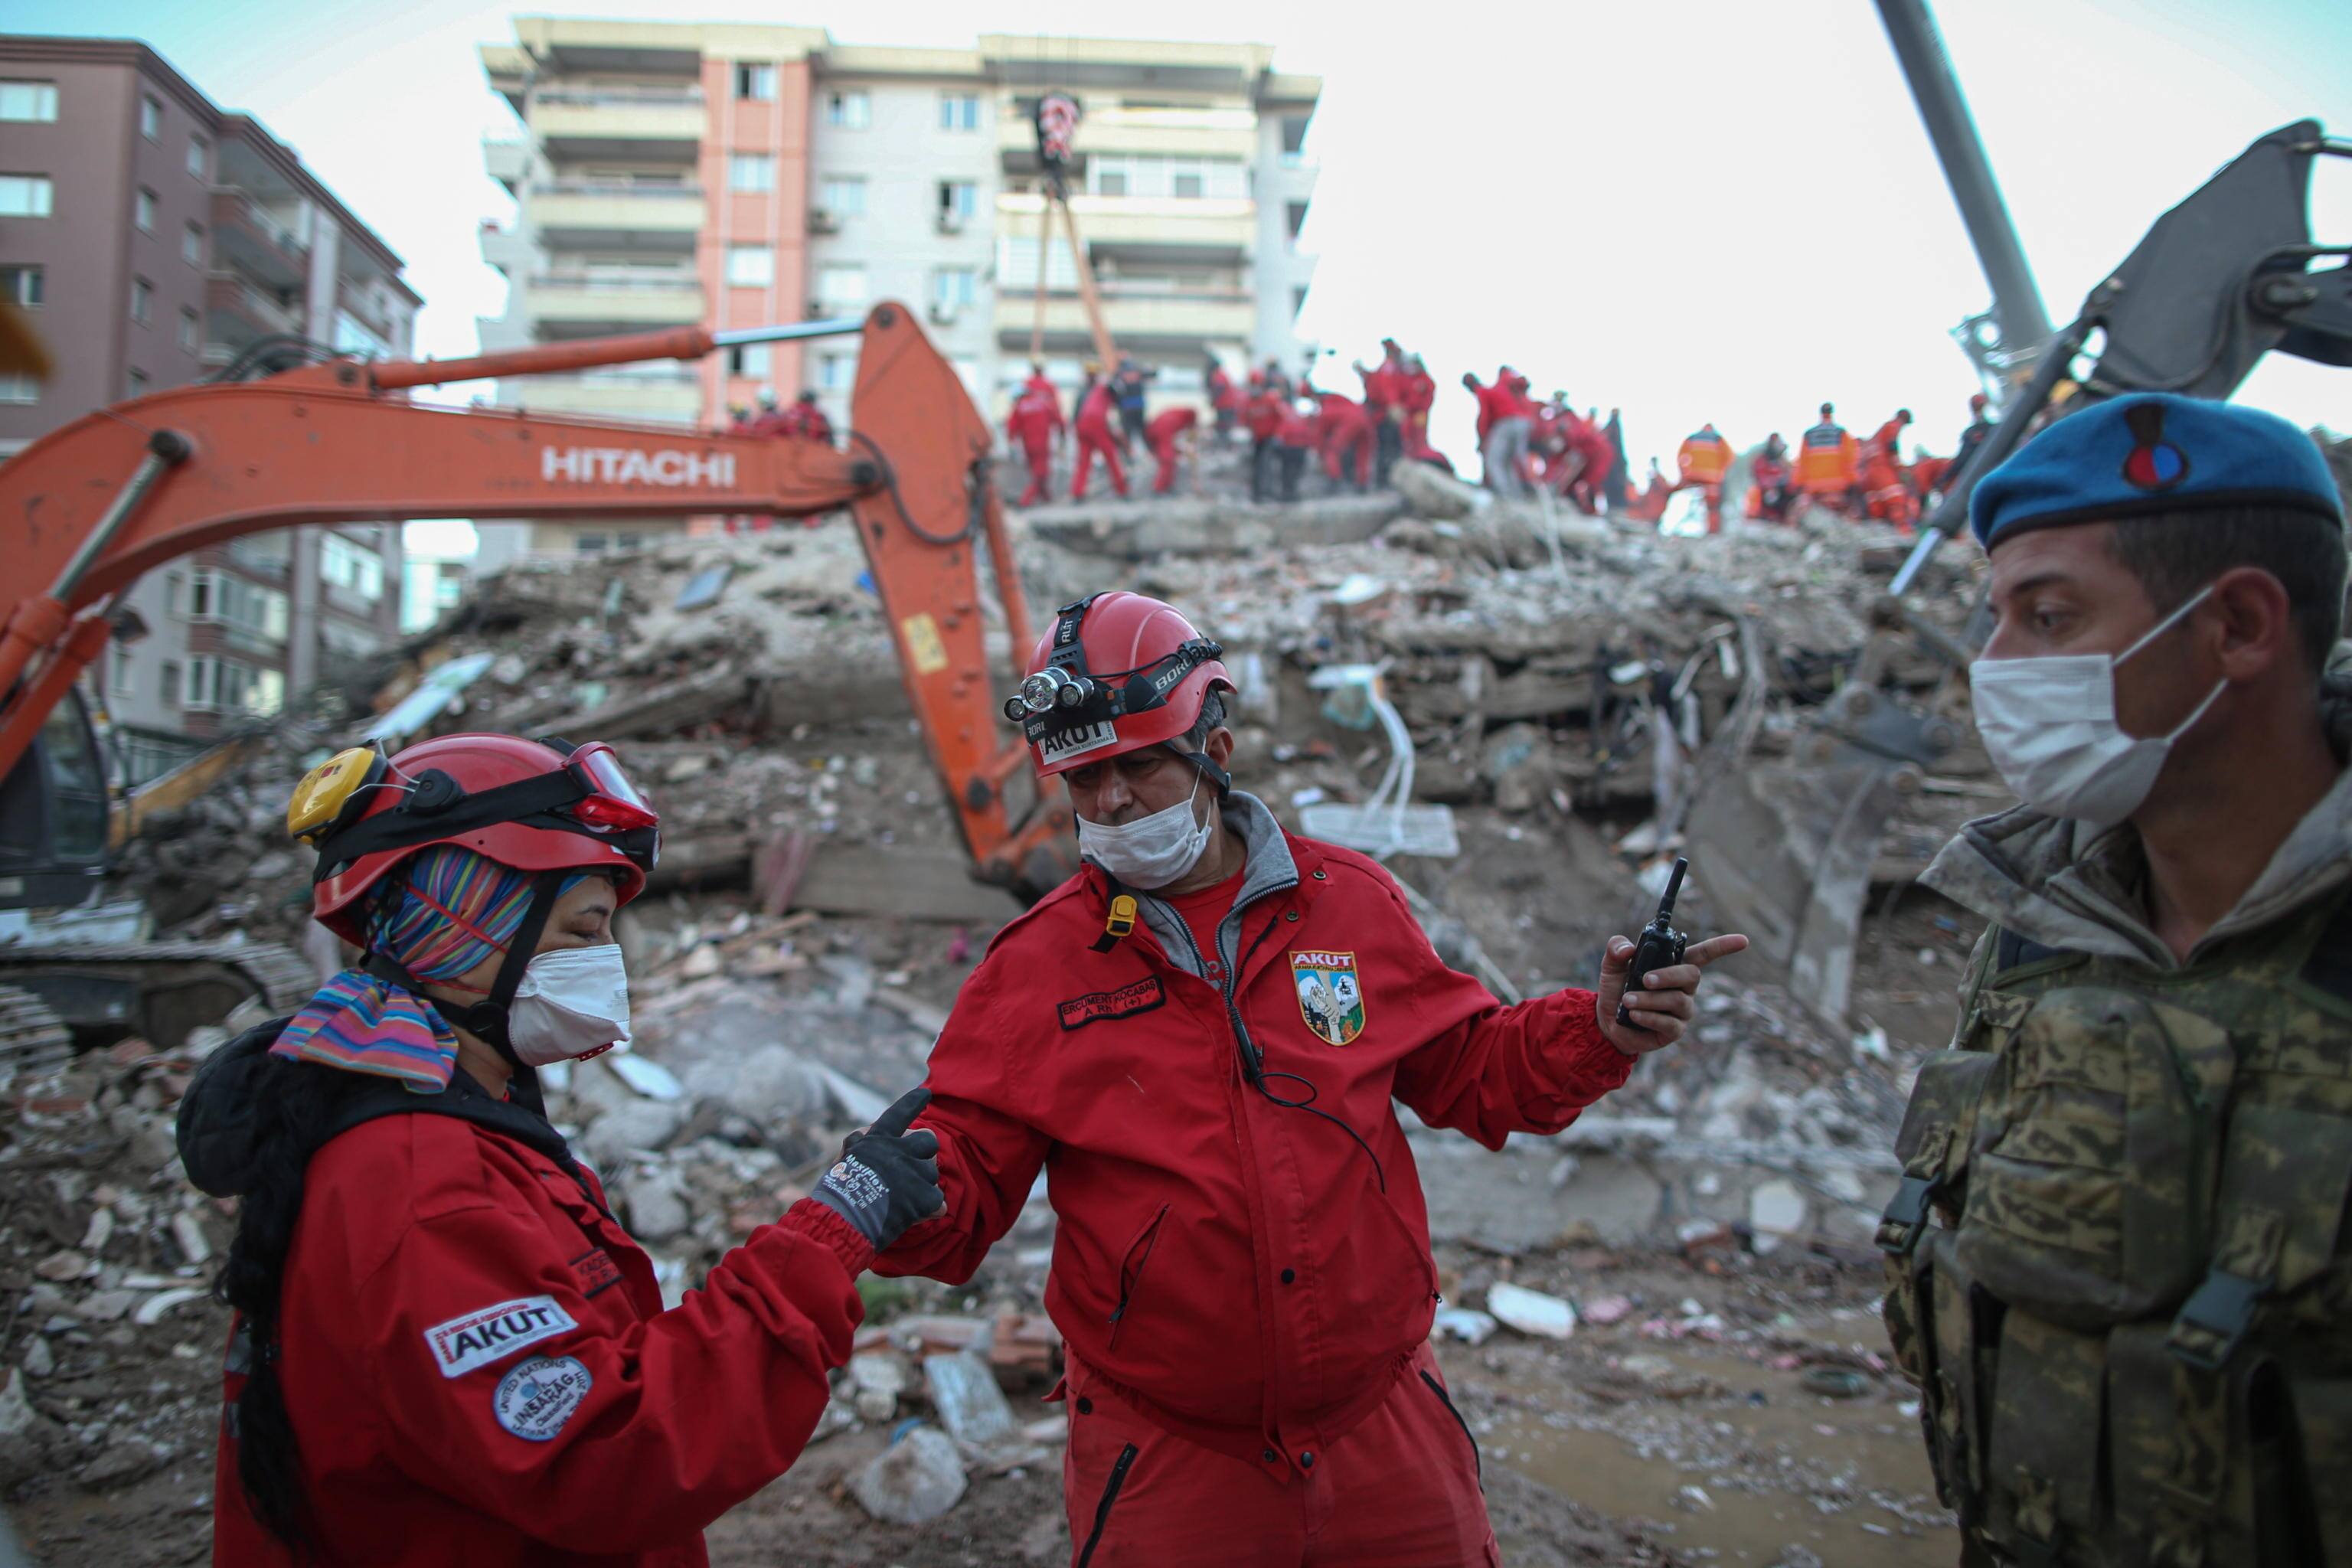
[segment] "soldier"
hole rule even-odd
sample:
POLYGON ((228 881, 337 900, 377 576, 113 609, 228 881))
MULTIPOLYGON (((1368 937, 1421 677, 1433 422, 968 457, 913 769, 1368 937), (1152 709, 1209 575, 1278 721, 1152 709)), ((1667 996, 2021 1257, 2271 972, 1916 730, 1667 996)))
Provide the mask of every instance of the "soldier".
POLYGON ((1924 1063, 1897 1145, 1905 1174, 1878 1234, 1890 1260, 1886 1318, 1900 1362, 1922 1389, 1923 1425, 1941 1490, 1963 1524, 1965 1563, 2062 1568, 2270 1568, 2352 1562, 2352 1231, 2343 1226, 2352 1176, 2352 685, 2324 678, 2340 626, 2347 572, 2342 501, 2313 442, 2272 415, 2166 395, 2140 395, 2090 406, 2040 433, 1974 491, 1970 521, 1990 554, 1994 634, 1970 675, 1977 721, 1993 763, 2024 804, 1964 827, 1925 879, 1990 921, 1968 971, 1954 1047, 1924 1063))

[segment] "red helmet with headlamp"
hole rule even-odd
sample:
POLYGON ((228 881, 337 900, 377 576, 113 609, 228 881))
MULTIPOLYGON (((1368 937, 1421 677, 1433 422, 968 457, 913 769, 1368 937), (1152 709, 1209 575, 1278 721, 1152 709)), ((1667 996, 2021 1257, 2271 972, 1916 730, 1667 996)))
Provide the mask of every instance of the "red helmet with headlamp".
MULTIPOLYGON (((1160 744, 1180 741, 1192 731, 1212 689, 1236 689, 1222 660, 1222 645, 1201 636, 1181 613, 1162 601, 1129 591, 1109 591, 1062 607, 1051 630, 1035 645, 1021 689, 1005 703, 1006 718, 1022 726, 1040 773, 1049 776, 1160 744)), ((1182 752, 1223 789, 1230 778, 1204 755, 1182 752)))
POLYGON ((288 809, 289 832, 319 849, 313 892, 313 918, 353 943, 362 946, 370 893, 400 864, 428 846, 445 844, 471 849, 503 866, 523 871, 604 870, 614 874, 622 905, 640 893, 658 854, 658 816, 628 781, 610 746, 599 742, 581 746, 493 734, 454 734, 420 742, 389 757, 377 747, 353 748, 313 770, 298 786, 288 809))

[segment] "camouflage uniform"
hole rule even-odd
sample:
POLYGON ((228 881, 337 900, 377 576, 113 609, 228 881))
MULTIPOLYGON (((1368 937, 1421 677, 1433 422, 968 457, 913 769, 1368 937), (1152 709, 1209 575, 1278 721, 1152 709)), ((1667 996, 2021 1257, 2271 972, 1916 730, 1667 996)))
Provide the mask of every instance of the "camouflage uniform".
MULTIPOLYGON (((1953 1046, 1925 1063, 1897 1143, 1906 1173, 1879 1232, 1890 1261, 1886 1320, 1899 1362, 1922 1390, 1923 1424, 1941 1493, 1962 1518, 1969 1562, 2054 1568, 2266 1568, 2352 1562, 2352 773, 2347 773, 2291 835, 2240 903, 2179 963, 2147 924, 2141 844, 2128 826, 2102 834, 2021 808, 1970 824, 1928 870, 1927 883, 1991 921, 1969 966, 1953 1046)), ((2340 758, 2352 723, 2352 694, 2331 685, 2328 722, 2340 758)))

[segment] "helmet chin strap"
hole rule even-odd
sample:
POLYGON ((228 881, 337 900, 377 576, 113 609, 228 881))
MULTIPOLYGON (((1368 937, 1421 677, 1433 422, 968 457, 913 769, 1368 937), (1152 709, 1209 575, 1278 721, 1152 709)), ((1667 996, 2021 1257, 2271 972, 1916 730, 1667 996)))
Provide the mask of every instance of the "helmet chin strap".
POLYGON ((369 973, 401 984, 429 1003, 447 1023, 488 1044, 512 1068, 512 1098, 535 1112, 544 1116, 544 1100, 536 1070, 518 1058, 509 1038, 509 1009, 568 873, 556 869, 538 872, 521 921, 509 942, 501 966, 487 997, 462 1006, 427 994, 422 983, 406 967, 386 954, 370 953, 362 965, 369 973))

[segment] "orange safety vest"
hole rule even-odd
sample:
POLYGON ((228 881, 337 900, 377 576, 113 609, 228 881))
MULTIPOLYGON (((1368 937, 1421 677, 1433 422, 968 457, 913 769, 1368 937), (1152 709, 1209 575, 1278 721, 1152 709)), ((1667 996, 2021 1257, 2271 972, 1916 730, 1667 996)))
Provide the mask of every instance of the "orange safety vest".
POLYGON ((1843 489, 1855 481, 1859 453, 1858 443, 1843 427, 1825 422, 1806 429, 1801 438, 1796 468, 1798 482, 1807 489, 1843 489))
POLYGON ((1717 485, 1724 479, 1729 465, 1730 456, 1727 445, 1719 434, 1703 430, 1687 437, 1677 450, 1677 464, 1684 482, 1717 485))

